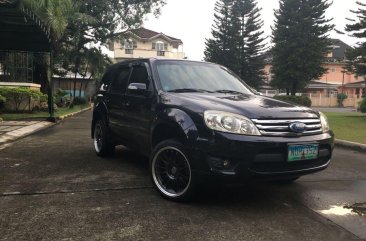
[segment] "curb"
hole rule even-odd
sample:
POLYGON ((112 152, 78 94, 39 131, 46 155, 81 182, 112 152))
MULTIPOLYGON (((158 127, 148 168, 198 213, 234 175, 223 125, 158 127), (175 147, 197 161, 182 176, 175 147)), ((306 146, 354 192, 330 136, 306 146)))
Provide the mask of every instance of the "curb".
MULTIPOLYGON (((24 134, 15 134, 15 136, 12 132, 9 136, 9 134, 5 134, 1 136, 0 141, 0 147, 9 143, 11 143, 24 138, 33 134, 37 133, 54 126, 57 125, 64 120, 64 119, 75 115, 89 110, 92 109, 92 106, 85 108, 76 112, 72 113, 62 116, 56 118, 56 122, 47 122, 50 124, 35 129, 28 132, 24 134)), ((28 129, 31 126, 27 126, 28 129)))
POLYGON ((81 113, 92 109, 92 106, 85 108, 80 110, 76 112, 75 112, 65 115, 55 118, 58 120, 62 120, 64 119, 75 115, 81 113))
POLYGON ((338 147, 340 147, 354 150, 364 152, 366 153, 366 144, 357 143, 355 142, 351 142, 349 141, 336 139, 335 141, 335 145, 338 147))

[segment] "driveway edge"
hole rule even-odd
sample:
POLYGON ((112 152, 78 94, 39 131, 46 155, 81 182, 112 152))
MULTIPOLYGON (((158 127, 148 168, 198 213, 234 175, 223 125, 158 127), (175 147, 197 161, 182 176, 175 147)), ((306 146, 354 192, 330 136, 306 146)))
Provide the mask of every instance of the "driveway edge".
POLYGON ((349 141, 336 139, 335 141, 335 145, 339 147, 341 147, 358 151, 365 152, 366 154, 366 144, 363 144, 349 141))
POLYGON ((6 144, 16 141, 31 135, 49 128, 58 124, 64 120, 64 119, 75 115, 89 110, 93 108, 91 106, 81 110, 56 118, 56 122, 43 121, 33 125, 22 127, 24 128, 16 129, 18 130, 8 132, 2 135, 0 135, 0 146, 6 144))

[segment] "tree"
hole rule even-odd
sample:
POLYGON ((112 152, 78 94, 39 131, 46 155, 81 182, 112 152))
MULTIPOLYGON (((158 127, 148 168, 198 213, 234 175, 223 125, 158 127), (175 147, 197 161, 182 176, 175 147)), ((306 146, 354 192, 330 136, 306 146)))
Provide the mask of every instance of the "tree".
POLYGON ((264 62, 263 55, 264 45, 263 31, 261 31, 263 23, 260 19, 260 11, 255 0, 218 0, 215 6, 215 18, 212 30, 212 38, 206 39, 205 60, 223 65, 232 70, 250 85, 253 87, 258 88, 263 79, 263 72, 264 62))
POLYGON ((204 60, 207 61, 223 65, 234 71, 234 66, 236 65, 234 57, 235 55, 235 45, 232 40, 233 36, 231 31, 234 30, 231 28, 232 20, 231 22, 233 0, 218 0, 215 4, 214 23, 211 30, 212 38, 206 40, 206 46, 204 52, 204 60))
POLYGON ((359 42, 356 47, 346 52, 347 60, 347 67, 346 65, 347 70, 352 72, 359 76, 363 76, 365 81, 365 88, 364 92, 366 95, 366 40, 365 42, 366 34, 366 3, 356 2, 360 7, 356 10, 352 10, 351 12, 357 15, 358 20, 349 19, 352 23, 346 25, 346 30, 351 36, 356 38, 363 39, 363 42, 359 42))
MULTIPOLYGON (((87 66, 89 49, 94 45, 106 45, 110 39, 129 29, 140 26, 145 15, 151 12, 158 16, 160 11, 160 7, 165 4, 165 0, 107 0, 103 1, 95 0, 24 0, 24 5, 32 10, 45 24, 51 34, 53 42, 53 71, 60 75, 64 74, 68 71, 74 73, 75 78, 74 85, 74 95, 76 92, 76 76, 85 74, 85 67, 87 66)), ((34 79, 40 80, 42 87, 47 86, 46 76, 47 66, 44 56, 36 55, 35 75, 34 79)), ((106 62, 100 63, 102 68, 110 62, 101 51, 94 51, 94 58, 96 53, 100 55, 97 59, 102 59, 106 62)))
POLYGON ((264 41, 262 28, 263 22, 260 18, 260 10, 257 6, 257 2, 254 0, 237 0, 233 7, 233 33, 238 33, 234 35, 235 42, 237 45, 236 56, 236 60, 238 63, 238 70, 235 72, 252 87, 257 88, 262 84, 264 73, 263 71, 264 67, 264 56, 263 54, 265 46, 262 41, 264 41))
MULTIPOLYGON (((57 51, 59 45, 69 23, 71 19, 75 17, 79 12, 78 6, 74 2, 73 0, 24 0, 23 2, 24 6, 30 9, 43 23, 50 33, 54 52, 57 51)), ((34 54, 34 70, 33 77, 41 86, 42 92, 46 92, 48 88, 48 65, 50 64, 48 59, 43 53, 39 54, 34 54)))
POLYGON ((280 0, 280 8, 275 11, 275 22, 272 39, 274 45, 272 49, 273 59, 271 72, 273 73, 272 85, 281 89, 286 89, 287 93, 293 95, 302 90, 312 79, 316 79, 323 75, 326 71, 322 66, 327 54, 330 50, 331 43, 327 33, 334 27, 329 23, 332 19, 326 19, 324 15, 331 3, 326 0, 280 0))

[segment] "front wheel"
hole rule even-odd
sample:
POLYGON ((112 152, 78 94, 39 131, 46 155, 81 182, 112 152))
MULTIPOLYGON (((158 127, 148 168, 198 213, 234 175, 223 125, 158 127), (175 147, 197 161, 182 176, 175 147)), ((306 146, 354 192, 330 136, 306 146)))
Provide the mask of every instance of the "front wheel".
POLYGON ((108 139, 107 132, 107 128, 105 124, 102 120, 98 120, 95 125, 94 128, 94 146, 96 154, 103 157, 112 155, 114 153, 115 147, 108 139))
POLYGON ((168 140, 160 143, 155 147, 150 161, 152 181, 156 188, 164 198, 175 201, 186 201, 190 199, 195 188, 195 180, 189 158, 182 144, 174 140, 168 140))

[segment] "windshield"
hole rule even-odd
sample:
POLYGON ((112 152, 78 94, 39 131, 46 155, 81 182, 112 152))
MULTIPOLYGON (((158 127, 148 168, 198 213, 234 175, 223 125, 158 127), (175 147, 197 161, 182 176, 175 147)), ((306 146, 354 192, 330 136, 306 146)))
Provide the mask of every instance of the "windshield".
POLYGON ((237 77, 225 68, 214 64, 194 62, 172 61, 159 61, 157 64, 157 70, 163 90, 166 91, 176 92, 183 91, 191 92, 195 91, 210 92, 233 93, 237 93, 252 94, 248 87, 237 77))

